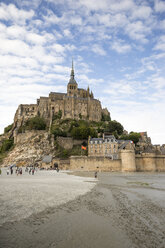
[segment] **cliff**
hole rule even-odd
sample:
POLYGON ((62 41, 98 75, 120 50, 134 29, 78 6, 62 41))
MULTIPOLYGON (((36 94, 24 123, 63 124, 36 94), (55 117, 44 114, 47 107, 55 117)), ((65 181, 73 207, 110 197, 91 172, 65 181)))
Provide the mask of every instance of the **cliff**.
POLYGON ((21 133, 17 135, 17 139, 16 143, 14 147, 11 151, 9 151, 8 155, 3 161, 3 165, 6 166, 15 163, 22 165, 25 165, 30 164, 35 162, 39 162, 43 159, 42 158, 44 155, 53 154, 55 153, 54 146, 54 139, 52 135, 49 135, 47 131, 31 130, 33 131, 26 131, 25 133, 21 133))

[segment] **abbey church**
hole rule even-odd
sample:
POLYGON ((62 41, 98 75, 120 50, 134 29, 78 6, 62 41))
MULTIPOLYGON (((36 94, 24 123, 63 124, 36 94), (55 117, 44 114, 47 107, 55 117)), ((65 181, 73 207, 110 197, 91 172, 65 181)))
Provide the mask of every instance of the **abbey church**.
POLYGON ((67 86, 67 93, 51 92, 48 97, 41 97, 37 100, 37 104, 23 104, 19 105, 15 115, 14 120, 15 128, 21 126, 24 122, 30 118, 37 116, 44 117, 48 125, 50 125, 54 115, 60 112, 62 113, 62 119, 70 118, 71 119, 81 119, 99 122, 97 121, 101 121, 102 113, 109 115, 108 109, 103 109, 99 100, 95 99, 93 94, 88 87, 87 90, 79 88, 77 83, 75 79, 74 73, 73 60, 72 62, 72 67, 71 72, 70 79, 67 86))

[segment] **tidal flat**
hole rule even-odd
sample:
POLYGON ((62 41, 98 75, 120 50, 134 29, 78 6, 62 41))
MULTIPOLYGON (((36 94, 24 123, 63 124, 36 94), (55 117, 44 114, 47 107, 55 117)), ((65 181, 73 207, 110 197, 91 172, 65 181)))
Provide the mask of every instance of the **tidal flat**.
POLYGON ((19 248, 38 247, 45 248, 49 247, 64 248, 123 248, 165 248, 165 173, 98 173, 98 178, 94 179, 94 172, 71 172, 67 173, 52 171, 38 171, 34 176, 29 174, 7 176, 3 170, 0 181, 0 247, 11 248, 9 247, 19 248))

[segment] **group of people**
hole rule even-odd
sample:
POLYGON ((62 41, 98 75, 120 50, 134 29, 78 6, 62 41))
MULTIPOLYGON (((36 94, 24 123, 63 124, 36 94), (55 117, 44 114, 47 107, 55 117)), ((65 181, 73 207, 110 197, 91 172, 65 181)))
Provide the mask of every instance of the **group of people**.
MULTIPOLYGON (((25 170, 25 172, 29 172, 27 173, 34 175, 35 169, 34 167, 26 167, 25 170)), ((15 173, 17 174, 15 175, 22 175, 23 173, 23 171, 21 167, 19 168, 20 167, 16 167, 15 173)), ((6 172, 8 176, 9 175, 12 175, 14 171, 13 168, 14 167, 9 167, 6 172)), ((2 172, 0 168, 0 176, 2 172)))
MULTIPOLYGON (((22 168, 20 168, 16 167, 15 173, 18 175, 22 175, 22 168)), ((10 173, 12 175, 14 171, 13 168, 14 167, 9 167, 11 168, 8 168, 6 172, 8 176, 10 173)))
POLYGON ((34 167, 28 167, 30 168, 26 167, 25 172, 29 172, 27 173, 34 175, 35 169, 34 167))

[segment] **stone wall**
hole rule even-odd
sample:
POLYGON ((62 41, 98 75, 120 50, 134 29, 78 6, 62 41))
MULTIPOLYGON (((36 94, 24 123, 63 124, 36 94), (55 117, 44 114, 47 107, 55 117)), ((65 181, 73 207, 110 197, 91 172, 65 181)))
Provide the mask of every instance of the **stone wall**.
POLYGON ((136 170, 139 171, 145 171, 152 172, 157 171, 162 172, 164 171, 165 173, 165 155, 157 155, 150 153, 142 153, 144 154, 136 155, 135 159, 136 165, 136 170))
POLYGON ((116 160, 112 160, 108 158, 102 157, 96 157, 76 156, 72 156, 70 159, 70 165, 69 169, 74 170, 96 171, 115 171, 132 172, 136 171, 149 172, 165 172, 165 155, 145 154, 135 155, 133 151, 131 150, 122 150, 120 154, 120 159, 116 160))
POLYGON ((77 156, 72 156, 70 159, 70 169, 73 170, 77 170, 94 171, 121 171, 121 160, 112 160, 108 158, 102 157, 95 157, 77 156))

